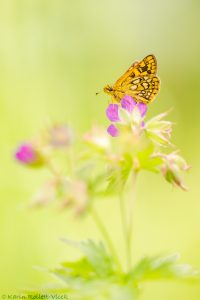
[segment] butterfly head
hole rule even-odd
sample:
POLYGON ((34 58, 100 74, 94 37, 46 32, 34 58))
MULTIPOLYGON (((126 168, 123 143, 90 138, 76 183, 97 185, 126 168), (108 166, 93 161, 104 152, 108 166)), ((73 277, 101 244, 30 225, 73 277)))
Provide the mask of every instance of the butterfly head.
POLYGON ((105 86, 103 91, 111 96, 112 96, 113 100, 113 101, 120 102, 120 101, 122 98, 124 94, 123 92, 117 90, 113 87, 109 85, 107 85, 105 86))
POLYGON ((104 88, 104 92, 110 95, 113 95, 114 93, 114 91, 112 87, 108 85, 107 84, 104 88))

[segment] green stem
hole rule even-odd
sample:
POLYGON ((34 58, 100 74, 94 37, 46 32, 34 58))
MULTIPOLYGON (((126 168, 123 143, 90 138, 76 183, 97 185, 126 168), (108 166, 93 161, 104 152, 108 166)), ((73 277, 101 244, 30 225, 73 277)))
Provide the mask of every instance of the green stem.
POLYGON ((90 209, 91 214, 95 223, 105 240, 109 249, 112 254, 115 261, 120 271, 122 270, 121 264, 119 259, 112 241, 108 232, 106 228, 94 207, 90 209))
POLYGON ((50 159, 46 159, 46 165, 50 172, 58 179, 60 179, 62 176, 62 171, 57 168, 50 159))
POLYGON ((121 219, 122 233, 124 238, 126 253, 126 257, 127 271, 129 268, 129 255, 127 239, 127 226, 126 209, 124 201, 123 195, 124 194, 120 193, 120 213, 121 219))
POLYGON ((128 219, 127 236, 127 241, 129 256, 129 266, 131 269, 132 261, 131 251, 132 249, 132 241, 133 223, 133 216, 135 200, 135 187, 136 177, 137 173, 133 173, 132 190, 132 192, 129 198, 128 207, 128 219))
POLYGON ((130 270, 130 269, 132 265, 132 254, 131 256, 132 250, 132 241, 133 221, 134 203, 135 185, 136 173, 133 174, 132 190, 130 191, 133 191, 128 199, 128 201, 126 202, 123 197, 121 193, 120 198, 120 206, 121 220, 123 233, 125 241, 126 253, 126 257, 127 271, 130 270))

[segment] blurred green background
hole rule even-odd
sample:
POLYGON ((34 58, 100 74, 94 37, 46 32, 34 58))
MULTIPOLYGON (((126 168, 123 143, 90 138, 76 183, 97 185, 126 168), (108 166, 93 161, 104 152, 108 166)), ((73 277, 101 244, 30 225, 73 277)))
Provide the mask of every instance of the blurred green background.
MULTIPOLYGON (((70 214, 48 209, 30 212, 26 207, 32 195, 40 186, 48 175, 44 172, 34 171, 18 166, 13 157, 14 150, 19 142, 32 136, 50 121, 67 121, 80 133, 89 129, 94 122, 106 126, 107 122, 104 113, 109 96, 101 94, 97 97, 95 93, 103 88, 105 84, 114 82, 133 62, 151 53, 156 55, 158 62, 158 73, 162 83, 161 91, 155 102, 149 106, 149 117, 173 107, 170 117, 176 124, 174 128, 173 140, 192 167, 186 179, 189 189, 189 193, 173 188, 157 175, 145 173, 140 176, 134 226, 134 250, 135 260, 146 254, 180 252, 182 262, 187 262, 200 268, 200 218, 199 175, 200 159, 199 121, 200 41, 199 31, 200 9, 200 2, 196 0, 151 0, 75 0, 0 0, 0 130, 1 134, 0 161, 1 178, 0 183, 0 293, 7 292, 12 293, 23 287, 32 286, 51 281, 49 276, 34 269, 33 266, 55 267, 60 262, 74 257, 74 253, 58 240, 61 236, 76 239, 91 237, 99 239, 100 235, 89 219, 74 222, 73 218, 70 214)), ((161 282, 146 284, 141 300, 200 299, 200 286, 182 283, 161 282)), ((99 202, 99 208, 105 219, 122 256, 124 255, 118 228, 119 224, 115 201, 99 202)))

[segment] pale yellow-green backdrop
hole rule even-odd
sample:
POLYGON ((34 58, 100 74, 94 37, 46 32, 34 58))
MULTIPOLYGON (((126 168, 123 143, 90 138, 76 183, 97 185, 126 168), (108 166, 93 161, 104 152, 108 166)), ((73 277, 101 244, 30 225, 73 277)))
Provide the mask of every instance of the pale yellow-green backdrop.
MULTIPOLYGON (((174 189, 159 176, 146 173, 141 176, 138 183, 138 196, 135 214, 133 251, 135 260, 146 254, 180 252, 182 262, 187 262, 200 268, 200 177, 199 173, 200 161, 200 142, 199 138, 200 126, 200 34, 200 2, 196 0, 100 0, 0 0, 0 134, 1 138, 0 157, 0 293, 13 293, 18 289, 52 281, 51 277, 34 269, 34 266, 54 267, 64 260, 74 258, 74 253, 58 239, 64 237, 75 239, 91 237, 99 239, 100 235, 89 219, 74 223, 71 215, 50 209, 35 211, 29 211, 25 208, 33 193, 49 175, 45 172, 33 171, 19 166, 13 159, 13 153, 17 144, 33 135, 51 121, 67 121, 80 133, 89 129, 94 122, 107 126, 104 112, 109 96, 101 94, 96 98, 95 94, 107 83, 112 83, 137 59, 141 59, 146 55, 152 53, 157 56, 159 73, 162 83, 161 91, 155 102, 149 106, 149 116, 173 108, 169 118, 175 122, 173 141, 181 149, 181 153, 193 167, 186 179, 190 192, 174 189)), ((146 284, 141 300, 200 300, 200 286, 182 283, 159 282, 146 284)), ((122 256, 124 256, 117 216, 116 203, 112 200, 100 203, 102 213, 122 256)))

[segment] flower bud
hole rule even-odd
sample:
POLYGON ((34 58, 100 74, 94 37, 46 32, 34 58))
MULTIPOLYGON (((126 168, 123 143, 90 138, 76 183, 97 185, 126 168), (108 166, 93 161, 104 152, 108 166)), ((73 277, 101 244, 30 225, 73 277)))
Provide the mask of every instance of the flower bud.
POLYGON ((173 152, 173 153, 167 155, 163 154, 158 154, 157 156, 161 157, 163 161, 161 168, 162 173, 166 180, 174 185, 175 185, 179 187, 184 190, 187 190, 187 187, 184 185, 182 172, 185 171, 186 171, 190 168, 189 165, 188 166, 186 162, 179 154, 178 156, 177 152, 173 152))
POLYGON ((17 150, 15 154, 15 158, 21 163, 25 165, 32 166, 41 166, 44 162, 44 160, 41 154, 38 150, 32 143, 26 142, 22 144, 21 144, 17 150))
POLYGON ((49 144, 55 148, 63 148, 68 147, 71 145, 73 138, 73 133, 71 129, 71 128, 64 124, 58 124, 53 127, 49 129, 48 133, 49 137, 49 144))
POLYGON ((168 114, 166 113, 162 113, 148 121, 145 126, 147 135, 153 142, 161 146, 171 145, 170 141, 172 129, 172 122, 163 120, 163 118, 168 114))
POLYGON ((110 141, 107 135, 103 129, 97 127, 93 127, 91 131, 87 132, 83 137, 84 141, 86 141, 90 146, 94 147, 99 150, 106 150, 110 148, 110 141))

